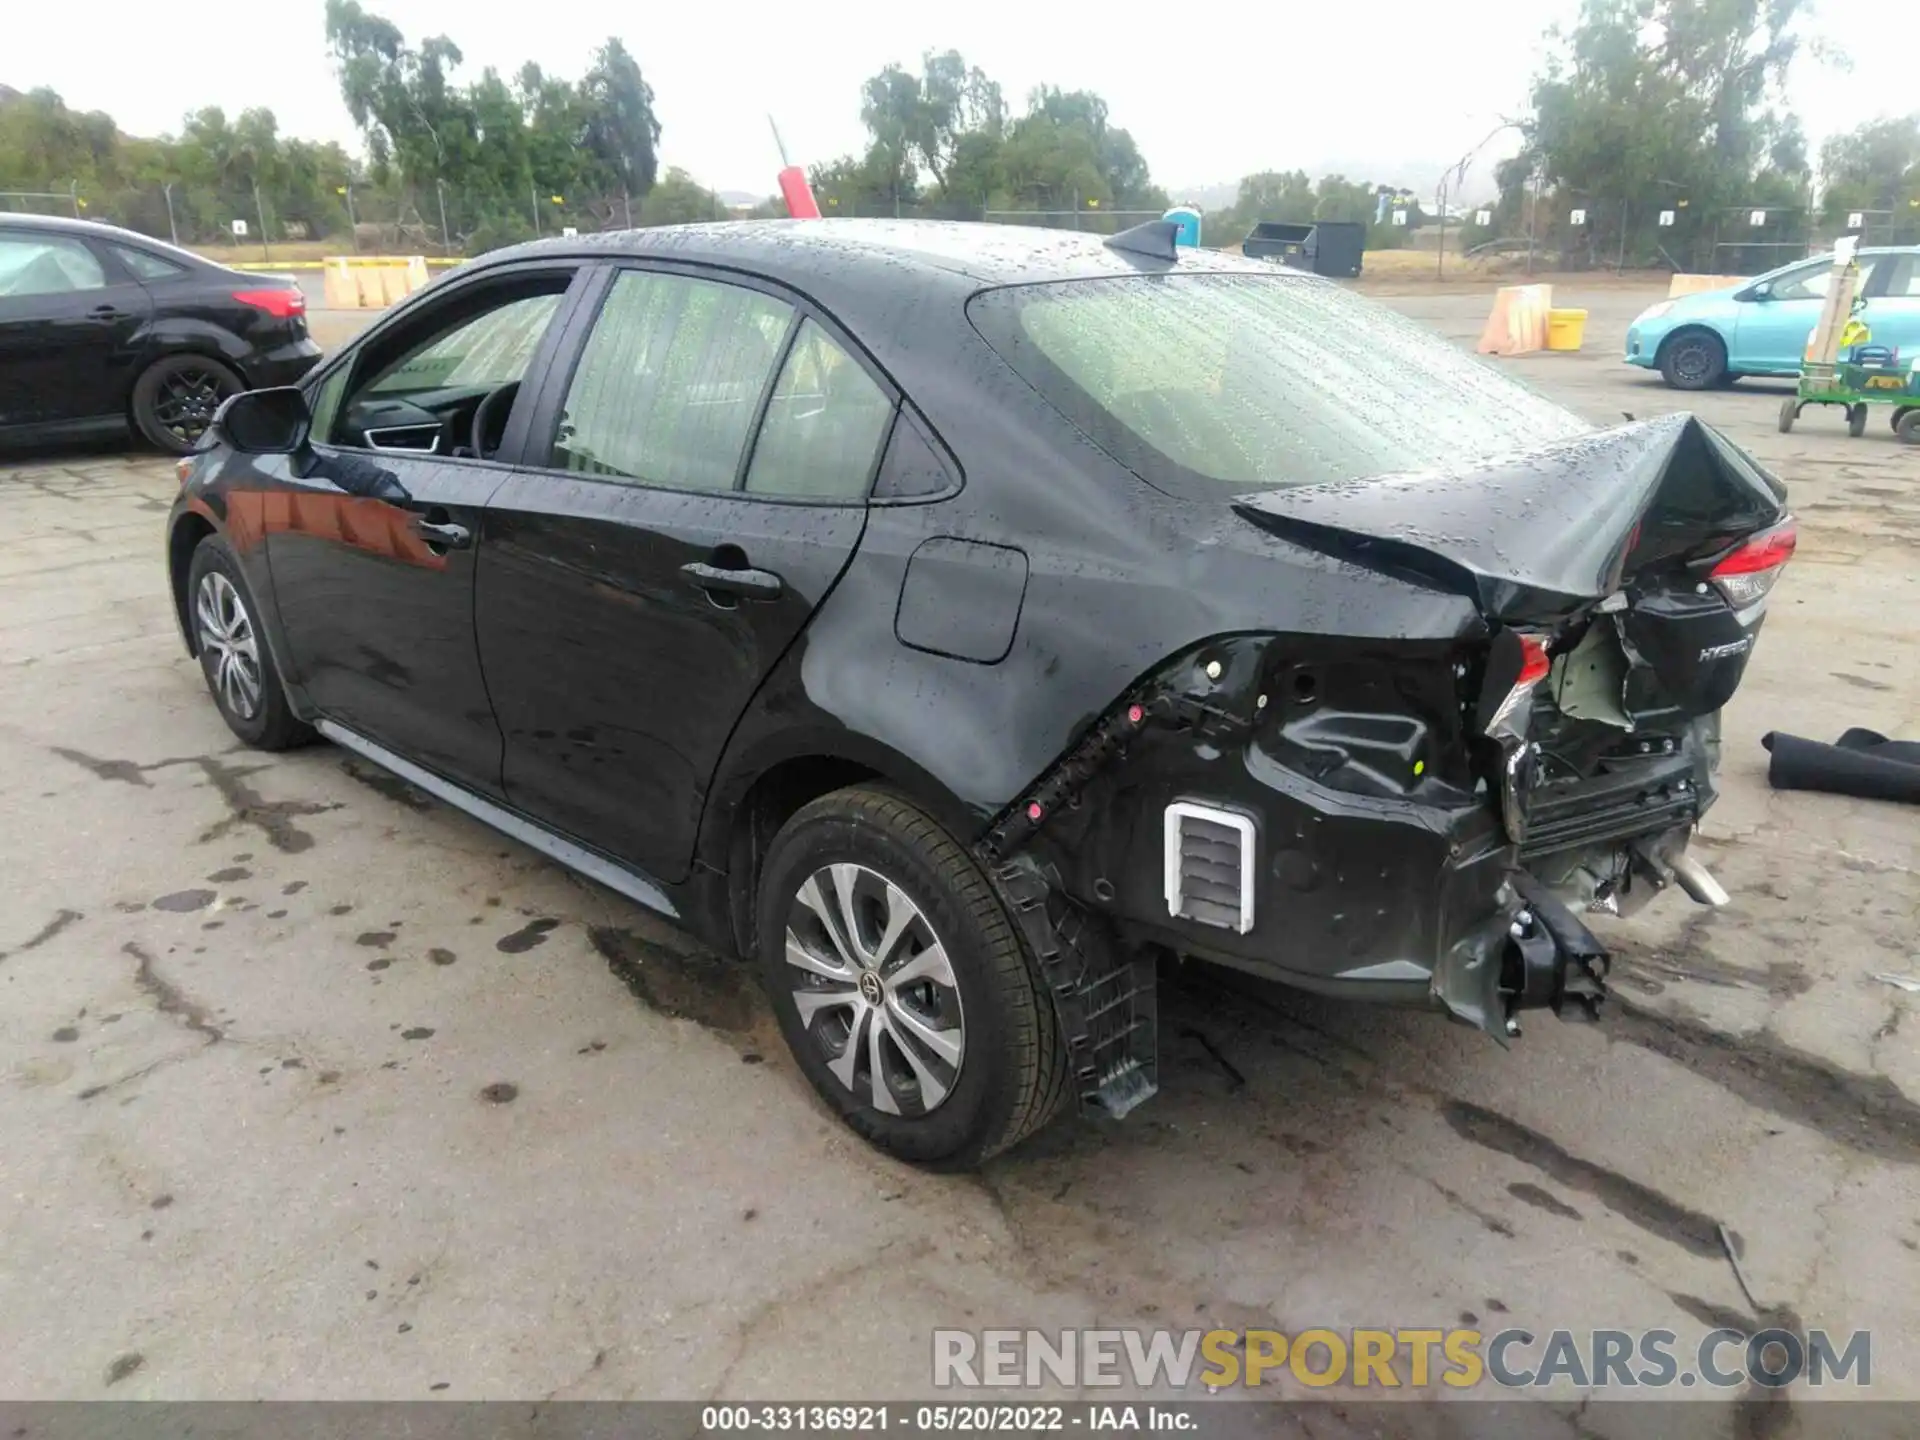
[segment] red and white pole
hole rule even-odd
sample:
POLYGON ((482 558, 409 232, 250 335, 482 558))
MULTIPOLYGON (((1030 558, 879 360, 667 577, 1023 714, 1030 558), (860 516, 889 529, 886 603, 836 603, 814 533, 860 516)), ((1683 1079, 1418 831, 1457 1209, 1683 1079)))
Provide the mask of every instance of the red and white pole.
POLYGON ((777 177, 780 193, 792 219, 820 219, 821 214, 803 168, 790 163, 776 125, 769 114, 769 122, 783 166, 777 177))

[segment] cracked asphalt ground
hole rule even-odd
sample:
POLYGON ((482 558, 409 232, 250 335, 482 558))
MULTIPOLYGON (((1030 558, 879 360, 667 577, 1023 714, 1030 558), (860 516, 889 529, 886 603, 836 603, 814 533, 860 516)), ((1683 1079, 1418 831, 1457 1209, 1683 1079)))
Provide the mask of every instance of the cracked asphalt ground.
MULTIPOLYGON (((1612 934, 1622 952, 1615 1007, 1598 1028, 1534 1018, 1513 1051, 1424 1014, 1347 1008, 1190 969, 1166 981, 1163 1095, 1119 1127, 1069 1120, 975 1178, 926 1176, 870 1153, 812 1101, 748 978, 648 916, 326 745, 275 758, 235 748, 176 639, 160 557, 171 467, 142 453, 46 456, 0 469, 0 634, 0 1284, 0 1396, 52 1397, 901 1397, 927 1394, 933 1326, 1667 1326, 1688 1346, 1718 1322, 1872 1329, 1876 1395, 1920 1398, 1920 996, 1875 977, 1920 973, 1920 811, 1766 789, 1760 735, 1774 727, 1828 739, 1850 724, 1919 736, 1920 453, 1814 412, 1790 438, 1774 432, 1778 388, 1747 383, 1696 404, 1790 479, 1803 537, 1727 726, 1723 792, 1700 849, 1735 899, 1715 914, 1673 896, 1612 934), (1738 1236, 1751 1303, 1720 1250, 1719 1225, 1738 1236)), ((1595 291, 1586 354, 1510 363, 1596 420, 1675 409, 1681 398, 1617 364, 1618 342, 1644 293, 1595 291)), ((1810 1396, 1700 1414, 1707 1433, 1784 1434, 1810 1396)), ((1487 297, 1426 294, 1393 302, 1465 340, 1477 332, 1487 297)), ((1588 1433, 1564 1384, 1536 1414, 1539 1434, 1588 1433)))

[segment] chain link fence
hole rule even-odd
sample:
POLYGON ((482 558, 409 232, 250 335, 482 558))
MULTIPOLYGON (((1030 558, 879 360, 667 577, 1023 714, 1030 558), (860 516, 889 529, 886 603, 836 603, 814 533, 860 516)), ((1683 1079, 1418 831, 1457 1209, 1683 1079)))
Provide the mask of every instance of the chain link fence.
POLYGON ((1808 207, 1758 203, 1694 210, 1677 198, 1627 204, 1562 195, 1541 198, 1536 209, 1531 197, 1484 225, 1471 215, 1462 236, 1468 256, 1497 258, 1537 272, 1661 270, 1723 275, 1754 275, 1829 251, 1839 235, 1858 234, 1864 246, 1920 245, 1920 208, 1828 214, 1808 207))
POLYGON ((398 190, 357 185, 291 191, 169 183, 104 191, 77 185, 65 190, 0 192, 0 213, 40 213, 96 220, 237 262, 311 258, 319 254, 388 253, 463 256, 546 235, 641 226, 728 213, 715 199, 706 214, 650 216, 643 201, 624 194, 572 198, 534 184, 524 195, 482 194, 447 184, 398 190))
MULTIPOLYGON (((75 185, 63 190, 0 193, 0 213, 11 211, 74 216, 108 223, 239 263, 313 259, 323 254, 392 253, 461 257, 544 236, 652 226, 735 216, 785 214, 772 197, 756 206, 727 206, 710 192, 660 186, 644 198, 628 194, 566 195, 534 183, 523 194, 481 193, 448 184, 397 189, 354 184, 294 191, 173 182, 107 191, 75 185)), ((847 200, 828 192, 818 196, 824 216, 958 220, 1056 227, 1109 235, 1162 212, 1091 205, 1052 209, 990 209, 971 203, 847 200)))

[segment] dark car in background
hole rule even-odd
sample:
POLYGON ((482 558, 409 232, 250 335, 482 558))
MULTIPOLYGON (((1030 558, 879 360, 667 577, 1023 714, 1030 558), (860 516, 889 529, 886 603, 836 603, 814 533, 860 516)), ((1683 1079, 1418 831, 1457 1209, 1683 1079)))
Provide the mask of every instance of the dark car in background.
POLYGON ((297 284, 279 277, 245 274, 133 232, 81 220, 0 213, 0 444, 29 444, 136 433, 168 453, 185 454, 200 439, 220 402, 244 390, 292 384, 317 363, 322 353, 307 333, 304 296, 297 284))
POLYGON ((1719 712, 1739 682, 1795 534, 1780 486, 1726 439, 1686 415, 1598 430, 1408 320, 1317 277, 1176 244, 1158 221, 1116 237, 904 221, 805 221, 682 227, 538 242, 484 257, 399 306, 299 387, 238 396, 183 473, 166 538, 178 621, 228 727, 261 749, 326 737, 757 965, 798 1066, 832 1108, 872 1142, 913 1161, 967 1165, 1020 1140, 1071 1100, 1121 1115, 1156 1088, 1155 959, 1197 958, 1343 998, 1428 1005, 1509 1041, 1527 1009, 1594 1018, 1609 957, 1580 914, 1627 910, 1671 885, 1708 904, 1726 898, 1686 848, 1714 793, 1719 712))

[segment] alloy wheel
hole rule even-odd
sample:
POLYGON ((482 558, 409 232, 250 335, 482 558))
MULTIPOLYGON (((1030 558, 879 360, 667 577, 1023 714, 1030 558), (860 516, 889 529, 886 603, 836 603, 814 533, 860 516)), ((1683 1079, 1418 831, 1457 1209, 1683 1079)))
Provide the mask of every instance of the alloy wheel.
POLYGON ((826 1058, 828 1071, 857 1099, 888 1115, 919 1116, 937 1109, 951 1093, 964 1060, 966 1035, 960 995, 948 953, 923 912, 901 889, 872 868, 842 862, 820 868, 801 884, 790 905, 785 938, 787 970, 799 1019, 826 1058))
POLYGON ((254 719, 262 700, 262 677, 259 643, 255 626, 234 584, 217 570, 206 573, 199 583, 195 607, 198 639, 204 663, 209 665, 209 678, 216 695, 232 714, 244 722, 254 719))
POLYGON ((190 366, 177 369, 164 376, 152 403, 152 413, 159 426, 185 444, 196 443, 206 431, 225 396, 225 388, 220 377, 209 370, 190 366))

